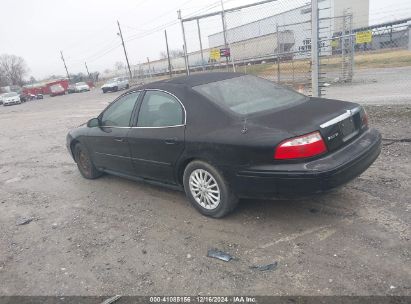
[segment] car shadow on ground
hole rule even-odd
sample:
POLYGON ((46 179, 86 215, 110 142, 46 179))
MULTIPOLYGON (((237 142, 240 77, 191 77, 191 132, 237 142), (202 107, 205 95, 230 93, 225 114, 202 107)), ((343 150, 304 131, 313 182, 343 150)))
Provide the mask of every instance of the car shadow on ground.
MULTIPOLYGON (((260 199, 240 199, 236 209, 230 214, 223 218, 223 220, 232 221, 241 221, 247 218, 264 219, 270 221, 286 221, 289 219, 297 220, 303 218, 314 216, 324 218, 324 216, 342 218, 356 214, 356 205, 347 204, 347 199, 353 199, 346 197, 349 191, 344 187, 324 193, 312 195, 286 198, 260 199)), ((162 186, 140 181, 130 180, 106 174, 99 179, 107 183, 120 185, 123 187, 133 189, 151 196, 163 199, 170 202, 170 208, 174 209, 176 213, 185 217, 189 214, 201 216, 190 204, 183 191, 174 190, 162 186), (183 213, 180 208, 184 208, 183 213)), ((160 204, 160 202, 152 202, 155 203, 160 204)))

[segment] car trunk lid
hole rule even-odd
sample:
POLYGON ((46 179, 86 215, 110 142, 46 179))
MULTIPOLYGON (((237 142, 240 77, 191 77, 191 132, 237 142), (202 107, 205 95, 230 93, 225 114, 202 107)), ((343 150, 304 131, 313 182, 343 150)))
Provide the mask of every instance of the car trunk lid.
POLYGON ((247 118, 250 121, 261 126, 286 131, 296 136, 307 134, 316 131, 320 132, 326 144, 329 151, 333 151, 344 145, 357 136, 361 131, 361 118, 360 116, 361 108, 358 104, 330 99, 314 98, 310 98, 310 100, 295 106, 278 111, 247 118))

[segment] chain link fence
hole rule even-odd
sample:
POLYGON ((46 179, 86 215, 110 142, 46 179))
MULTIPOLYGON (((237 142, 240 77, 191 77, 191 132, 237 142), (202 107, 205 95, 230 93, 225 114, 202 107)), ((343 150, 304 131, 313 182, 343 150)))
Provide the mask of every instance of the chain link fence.
POLYGON ((182 20, 186 36, 189 68, 191 72, 214 71, 236 71, 256 75, 280 83, 288 85, 306 93, 310 91, 311 77, 311 38, 311 5, 303 0, 296 0, 291 3, 287 1, 261 1, 251 5, 247 5, 210 14, 188 18, 182 20))
POLYGON ((374 25, 366 26, 356 16, 356 12, 350 9, 344 9, 343 15, 330 17, 330 26, 333 30, 322 35, 320 53, 320 83, 322 96, 332 98, 344 98, 362 102, 388 103, 395 102, 408 102, 411 98, 408 87, 411 83, 411 43, 410 39, 411 27, 411 18, 401 19, 389 22, 378 22, 374 25))
MULTIPOLYGON (((140 81, 147 82, 190 73, 200 73, 208 71, 234 71, 252 74, 286 85, 308 95, 318 94, 325 97, 350 99, 356 101, 370 100, 381 101, 390 98, 411 99, 408 88, 411 83, 411 47, 410 37, 411 18, 386 22, 386 18, 370 27, 369 12, 369 1, 337 0, 319 0, 315 1, 299 0, 292 1, 282 0, 261 1, 224 10, 224 5, 233 1, 227 0, 213 5, 211 12, 206 11, 199 15, 185 17, 179 12, 179 23, 175 23, 166 29, 182 32, 184 46, 176 45, 174 41, 169 41, 170 49, 182 51, 172 54, 165 54, 159 59, 148 59, 132 68, 134 76, 140 81), (317 5, 318 31, 313 34, 312 4, 317 5), (318 36, 318 52, 312 46, 312 40, 318 36), (316 74, 317 69, 319 82, 311 76, 316 74), (319 56, 318 66, 315 59, 315 54, 319 56), (312 90, 313 83, 316 90, 312 90)), ((151 39, 165 39, 163 29, 139 39, 139 43, 149 46, 151 39)))

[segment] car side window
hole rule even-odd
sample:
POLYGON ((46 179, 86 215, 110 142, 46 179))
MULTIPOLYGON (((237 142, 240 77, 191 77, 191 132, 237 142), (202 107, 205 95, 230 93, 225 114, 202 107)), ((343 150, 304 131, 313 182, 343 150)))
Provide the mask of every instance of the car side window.
POLYGON ((121 97, 112 104, 103 114, 101 118, 101 122, 102 126, 125 127, 130 127, 130 122, 131 116, 136 102, 140 92, 135 92, 128 94, 121 97))
POLYGON ((159 91, 147 91, 143 99, 138 116, 137 127, 161 127, 182 125, 184 118, 183 108, 178 100, 169 94, 159 91))

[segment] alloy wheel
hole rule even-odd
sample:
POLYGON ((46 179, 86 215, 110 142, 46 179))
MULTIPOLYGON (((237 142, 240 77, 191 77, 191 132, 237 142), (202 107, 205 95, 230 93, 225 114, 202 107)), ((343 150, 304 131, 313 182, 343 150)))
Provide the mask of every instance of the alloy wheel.
POLYGON ((78 156, 78 162, 80 166, 83 171, 83 172, 88 173, 91 171, 91 165, 90 160, 87 154, 82 150, 80 150, 78 156))
POLYGON ((201 206, 206 209, 211 210, 217 208, 220 203, 221 197, 220 190, 217 182, 213 176, 207 171, 203 169, 197 169, 190 173, 189 182, 190 191, 196 202, 201 206))

